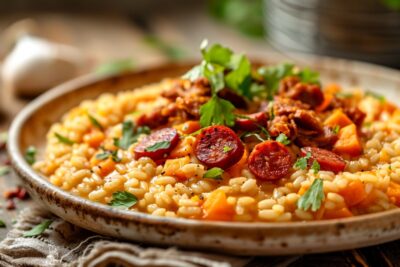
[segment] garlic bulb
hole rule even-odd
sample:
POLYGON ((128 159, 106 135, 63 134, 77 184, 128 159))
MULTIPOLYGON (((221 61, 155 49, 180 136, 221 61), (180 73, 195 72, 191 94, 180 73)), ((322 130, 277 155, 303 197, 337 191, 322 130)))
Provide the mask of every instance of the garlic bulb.
POLYGON ((31 96, 39 94, 46 90, 67 80, 77 76, 88 69, 88 59, 80 51, 73 47, 65 45, 53 43, 37 37, 27 36, 20 38, 11 52, 5 59, 2 68, 1 76, 6 88, 11 88, 19 95, 31 96))

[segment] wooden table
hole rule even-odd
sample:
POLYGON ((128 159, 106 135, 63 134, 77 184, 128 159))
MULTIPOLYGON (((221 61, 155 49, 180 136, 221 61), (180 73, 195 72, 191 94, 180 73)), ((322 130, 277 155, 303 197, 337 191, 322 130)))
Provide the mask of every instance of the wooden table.
MULTIPOLYGON (((134 18, 119 16, 100 16, 37 14, 28 15, 37 21, 43 30, 43 36, 56 41, 75 45, 90 55, 97 64, 120 58, 132 58, 139 67, 155 64, 168 60, 164 54, 158 50, 145 44, 142 37, 148 33, 155 34, 167 42, 178 44, 185 52, 188 58, 197 55, 199 43, 206 36, 210 41, 228 44, 235 50, 249 52, 253 54, 276 52, 262 40, 254 40, 243 38, 233 30, 211 20, 201 12, 181 12, 172 12, 167 15, 156 14, 152 17, 148 16, 147 22, 150 26, 144 27, 133 23, 134 18)), ((247 266, 360 266, 400 266, 400 241, 372 247, 341 252, 313 255, 302 255, 286 257, 255 257, 247 266)), ((29 100, 22 100, 14 96, 9 89, 0 87, 0 131, 7 128, 15 115, 29 100)), ((0 238, 4 238, 8 230, 12 227, 12 223, 21 209, 32 205, 32 200, 17 202, 17 210, 8 211, 3 207, 0 211, 0 218, 6 222, 7 228, 0 229, 0 238)), ((0 192, 17 185, 19 180, 12 173, 0 178, 0 192)), ((0 17, 0 32, 12 22, 27 16, 25 15, 11 15, 0 17)), ((4 162, 6 155, 4 149, 0 154, 0 162, 4 162)), ((0 202, 4 205, 4 198, 0 202)))

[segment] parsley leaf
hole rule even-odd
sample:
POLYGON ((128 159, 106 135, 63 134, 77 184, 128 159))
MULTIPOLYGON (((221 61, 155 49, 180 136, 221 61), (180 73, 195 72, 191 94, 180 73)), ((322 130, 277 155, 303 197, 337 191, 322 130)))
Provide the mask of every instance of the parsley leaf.
POLYGON ((216 179, 218 180, 223 178, 221 176, 224 172, 224 170, 220 168, 216 167, 214 167, 208 170, 204 173, 203 178, 207 178, 216 179))
POLYGON ((225 76, 225 81, 228 87, 233 90, 239 94, 243 95, 249 99, 253 98, 253 95, 250 89, 251 87, 251 79, 252 81, 251 72, 251 64, 248 58, 243 55, 233 55, 231 58, 231 63, 233 67, 233 70, 225 76))
POLYGON ((225 145, 223 148, 223 152, 226 153, 232 150, 234 148, 225 145))
POLYGON ((311 171, 312 169, 315 175, 316 174, 320 171, 320 163, 319 165, 318 161, 314 160, 311 167, 311 171))
POLYGON ((264 79, 266 87, 267 92, 267 96, 266 96, 268 100, 272 100, 274 95, 277 93, 280 80, 288 76, 294 75, 294 65, 289 63, 284 63, 276 66, 266 67, 262 67, 257 70, 258 74, 262 76, 264 79))
POLYGON ((319 78, 319 73, 311 70, 312 69, 306 68, 305 68, 301 70, 298 75, 300 78, 302 82, 312 84, 318 84, 320 83, 319 78))
POLYGON ((283 145, 287 145, 291 143, 291 142, 288 138, 284 133, 280 133, 276 139, 276 141, 282 143, 283 145))
POLYGON ((217 93, 225 87, 224 74, 224 68, 219 65, 206 62, 205 64, 203 61, 203 74, 209 81, 214 95, 215 94, 217 93))
POLYGON ((11 169, 9 168, 11 167, 5 166, 0 166, 0 176, 3 176, 9 173, 11 169))
POLYGON ((35 163, 36 159, 36 155, 37 151, 35 147, 34 146, 30 146, 26 149, 25 154, 25 156, 24 157, 27 162, 27 163, 31 165, 35 163))
POLYGON ((112 200, 107 204, 114 207, 116 207, 129 208, 136 204, 138 200, 136 196, 128 192, 124 191, 117 191, 112 194, 112 200))
POLYGON ((0 220, 0 228, 6 228, 6 225, 4 221, 2 220, 0 220))
POLYGON ((23 236, 26 237, 32 237, 37 236, 41 234, 50 226, 53 221, 51 220, 44 220, 43 222, 38 225, 37 225, 29 231, 24 233, 23 236))
POLYGON ((115 163, 121 162, 121 158, 118 157, 118 150, 114 150, 116 151, 105 151, 102 153, 96 155, 96 159, 103 160, 108 159, 110 156, 115 163))
POLYGON ((131 144, 135 143, 138 139, 141 134, 149 134, 150 132, 150 128, 146 126, 143 126, 135 128, 133 122, 129 120, 122 123, 122 135, 121 139, 114 139, 114 145, 115 145, 120 148, 125 150, 129 148, 131 144))
POLYGON ((299 200, 297 204, 298 208, 304 210, 309 210, 311 207, 311 210, 315 212, 316 211, 321 207, 322 201, 323 201, 325 197, 323 189, 323 180, 321 179, 315 179, 311 186, 299 200))
POLYGON ((233 53, 229 48, 223 47, 223 46, 219 44, 215 44, 211 45, 207 50, 207 47, 208 43, 206 41, 201 43, 201 50, 203 57, 204 60, 211 63, 220 65, 224 67, 229 67, 230 60, 233 53))
POLYGON ((200 65, 196 65, 198 66, 195 66, 190 70, 183 75, 182 77, 183 79, 187 79, 192 81, 196 80, 201 77, 202 77, 202 66, 200 65))
POLYGON ((233 104, 226 100, 216 97, 218 96, 213 96, 208 102, 201 106, 200 111, 200 123, 202 127, 206 127, 212 125, 222 125, 233 126, 235 123, 235 116, 233 113, 234 108, 233 104))
POLYGON ((311 152, 307 152, 306 156, 302 157, 298 159, 297 160, 294 165, 294 168, 301 169, 301 170, 305 170, 307 167, 308 161, 311 157, 311 152))
POLYGON ((97 119, 92 116, 93 115, 88 114, 89 119, 93 126, 97 127, 98 129, 103 130, 103 128, 101 124, 99 123, 97 119))
POLYGON ((56 133, 55 134, 55 135, 59 142, 69 145, 73 145, 74 143, 74 142, 66 137, 61 135, 62 134, 56 133))
POLYGON ((159 142, 158 142, 154 144, 147 147, 146 147, 145 151, 150 152, 154 152, 160 149, 166 149, 170 147, 171 143, 170 141, 161 141, 159 142))

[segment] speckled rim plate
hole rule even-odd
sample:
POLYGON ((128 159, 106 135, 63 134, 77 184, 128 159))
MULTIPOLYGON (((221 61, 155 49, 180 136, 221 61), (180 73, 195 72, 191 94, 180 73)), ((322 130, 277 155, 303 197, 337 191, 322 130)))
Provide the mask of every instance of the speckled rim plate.
MULTIPOLYGON (((342 219, 322 221, 279 223, 262 223, 218 222, 159 217, 143 213, 123 210, 96 203, 70 194, 53 185, 29 166, 23 158, 23 151, 31 144, 43 149, 46 133, 51 123, 60 119, 60 115, 84 99, 93 98, 104 92, 115 92, 158 81, 165 77, 171 77, 183 74, 191 64, 167 64, 161 66, 122 75, 102 78, 92 75, 79 78, 56 87, 33 101, 20 112, 13 122, 9 133, 8 150, 11 157, 13 167, 33 199, 60 217, 74 224, 98 233, 119 238, 160 245, 174 245, 180 247, 222 252, 238 255, 278 255, 335 251, 378 244, 400 238, 400 209, 342 219)), ((400 72, 373 65, 329 58, 302 56, 300 61, 320 71, 323 81, 337 81, 345 85, 358 84, 370 86, 366 88, 383 88, 390 99, 400 99, 400 72)), ((267 62, 272 63, 287 61, 287 58, 269 55, 267 62)))

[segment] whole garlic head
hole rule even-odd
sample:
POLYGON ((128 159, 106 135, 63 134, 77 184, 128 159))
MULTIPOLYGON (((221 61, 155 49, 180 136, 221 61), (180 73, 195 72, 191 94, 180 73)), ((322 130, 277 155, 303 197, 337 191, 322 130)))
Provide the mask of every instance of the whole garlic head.
POLYGON ((31 96, 40 94, 44 91, 65 81, 80 75, 88 69, 88 59, 77 49, 73 47, 65 45, 53 43, 37 37, 27 36, 20 38, 11 52, 5 59, 2 68, 2 79, 6 88, 11 88, 19 95, 31 96))

